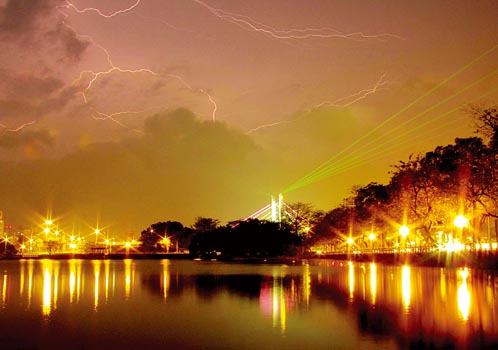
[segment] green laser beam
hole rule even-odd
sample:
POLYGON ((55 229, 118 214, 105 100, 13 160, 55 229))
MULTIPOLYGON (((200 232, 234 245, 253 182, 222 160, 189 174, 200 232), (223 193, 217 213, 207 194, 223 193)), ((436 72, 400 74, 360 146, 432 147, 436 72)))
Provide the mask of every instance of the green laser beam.
MULTIPOLYGON (((315 182, 320 181, 326 178, 348 170, 359 165, 365 161, 362 157, 371 153, 375 150, 382 148, 383 150, 375 155, 382 155, 386 153, 386 146, 397 141, 398 139, 406 140, 406 136, 408 136, 416 131, 436 122, 466 105, 472 103, 489 95, 498 90, 498 88, 496 88, 476 97, 473 99, 427 121, 422 123, 411 129, 399 134, 394 138, 390 139, 381 144, 377 145, 368 152, 358 155, 345 161, 334 168, 330 168, 327 173, 323 173, 319 178, 314 178, 310 179, 306 182, 304 182, 299 186, 292 189, 293 190, 315 182)), ((455 120, 451 120, 439 127, 431 129, 431 131, 443 129, 455 122, 455 120)), ((392 146, 392 149, 399 148, 400 143, 397 143, 392 146)))
MULTIPOLYGON (((299 187, 303 187, 299 184, 305 181, 309 178, 314 176, 315 173, 328 166, 328 164, 362 141, 381 128, 392 121, 404 112, 448 83, 452 79, 466 70, 483 58, 491 53, 498 48, 498 44, 494 45, 494 46, 482 53, 471 61, 463 66, 432 88, 414 100, 397 112, 392 115, 381 123, 345 148, 336 154, 306 175, 294 183, 299 187)), ((293 184, 282 192, 286 193, 296 186, 293 184)))
MULTIPOLYGON (((450 96, 442 100, 438 103, 432 106, 400 124, 385 133, 361 146, 347 156, 350 157, 364 149, 380 139, 384 138, 400 129, 404 126, 418 119, 429 112, 440 106, 464 92, 477 85, 483 81, 498 73, 498 68, 497 68, 479 79, 469 84, 463 88, 459 90, 450 96)), ((306 184, 313 183, 309 181, 315 178, 320 179, 322 175, 328 172, 333 165, 332 164, 327 167, 325 167, 318 172, 316 172, 313 176, 308 178, 305 182, 306 184)), ((341 161, 348 159, 343 157, 342 160, 338 160, 339 164, 334 164, 333 166, 339 166, 341 161)))

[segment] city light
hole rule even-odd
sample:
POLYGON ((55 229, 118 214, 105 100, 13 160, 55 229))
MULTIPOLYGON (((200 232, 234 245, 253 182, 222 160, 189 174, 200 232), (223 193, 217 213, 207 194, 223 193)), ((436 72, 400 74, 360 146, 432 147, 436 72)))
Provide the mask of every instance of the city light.
POLYGON ((402 237, 405 238, 407 237, 410 231, 409 227, 405 225, 403 225, 399 228, 399 232, 402 237))
POLYGON ((468 222, 469 222, 467 218, 466 217, 462 215, 457 215, 459 216, 455 217, 454 222, 453 222, 455 226, 461 229, 468 226, 468 222))

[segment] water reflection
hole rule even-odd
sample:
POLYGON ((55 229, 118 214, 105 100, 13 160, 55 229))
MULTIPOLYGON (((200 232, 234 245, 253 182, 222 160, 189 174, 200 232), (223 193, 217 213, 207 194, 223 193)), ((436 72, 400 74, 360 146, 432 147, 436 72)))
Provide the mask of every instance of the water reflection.
POLYGON ((2 305, 3 307, 6 305, 7 301, 7 292, 8 280, 8 276, 5 271, 3 277, 2 294, 2 305))
POLYGON ((125 295, 127 299, 129 299, 131 295, 132 287, 134 281, 133 278, 133 264, 131 259, 126 259, 122 262, 124 262, 125 268, 125 295))
POLYGON ((161 289, 162 287, 164 300, 165 302, 167 298, 170 285, 170 280, 169 265, 169 261, 165 260, 167 261, 162 262, 163 269, 162 274, 162 284, 161 289))
MULTIPOLYGON (((153 331, 155 323, 176 327, 168 322, 178 322, 183 328, 196 327, 189 332, 198 332, 200 327, 216 330, 215 324, 223 324, 227 331, 235 326, 240 332, 250 326, 262 333, 265 328, 271 330, 269 337, 279 336, 284 347, 286 339, 298 337, 303 345, 309 338, 311 348, 315 344, 329 345, 332 337, 342 337, 351 334, 347 347, 395 348, 456 347, 478 348, 498 345, 498 275, 489 272, 464 269, 424 268, 409 266, 386 266, 374 263, 367 264, 320 260, 291 266, 277 265, 256 265, 163 261, 136 261, 128 259, 115 261, 53 260, 26 260, 2 263, 1 300, 0 327, 9 320, 8 315, 29 315, 26 319, 39 319, 50 322, 62 317, 64 321, 55 322, 67 333, 66 324, 73 325, 76 329, 88 323, 90 316, 107 326, 120 325, 131 331, 135 329, 155 339, 151 334, 161 334, 159 325, 153 331), (145 322, 134 321, 138 311, 145 322), (368 343, 354 343, 352 339, 362 339, 368 343)), ((234 339, 231 347, 240 348, 234 339)))
POLYGON ((94 267, 94 310, 97 310, 99 301, 99 288, 100 268, 101 261, 97 260, 93 261, 94 267))
POLYGON ((408 314, 410 307, 411 288, 410 271, 410 267, 406 265, 405 264, 402 268, 402 274, 401 285, 404 311, 408 314))
MULTIPOLYGON (((456 269, 452 270, 403 266, 402 267, 370 265, 370 284, 371 294, 370 299, 356 292, 354 286, 361 282, 359 275, 366 272, 363 264, 349 264, 346 272, 340 264, 333 262, 321 262, 331 268, 326 284, 335 290, 342 290, 345 294, 342 300, 349 300, 354 297, 361 300, 355 300, 360 323, 365 329, 383 333, 387 332, 397 336, 400 347, 458 347, 464 345, 471 348, 478 348, 498 344, 498 328, 496 322, 498 314, 497 300, 498 284, 498 277, 488 271, 473 271, 466 269, 456 269), (341 283, 340 275, 348 275, 347 286, 341 283), (383 310, 379 313, 375 306, 379 306, 383 310)), ((341 296, 329 290, 329 300, 335 299, 337 305, 341 305, 341 296)))
POLYGON ((370 263, 370 283, 371 301, 372 305, 375 305, 376 301, 377 285, 377 268, 376 264, 374 262, 370 263))
POLYGON ((468 286, 467 285, 468 270, 466 268, 459 271, 459 275, 461 279, 460 284, 458 288, 458 307, 463 320, 467 322, 469 315, 469 311, 471 302, 471 298, 468 286))

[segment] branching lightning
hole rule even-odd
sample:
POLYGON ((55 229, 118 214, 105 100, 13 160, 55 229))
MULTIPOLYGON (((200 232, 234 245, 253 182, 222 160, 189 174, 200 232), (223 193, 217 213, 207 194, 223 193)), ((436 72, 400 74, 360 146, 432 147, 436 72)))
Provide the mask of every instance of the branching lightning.
MULTIPOLYGON (((364 89, 350 95, 339 98, 332 101, 324 101, 314 106, 310 109, 304 112, 309 112, 314 109, 317 109, 323 107, 331 107, 344 108, 352 105, 366 98, 370 95, 375 93, 384 88, 392 83, 392 82, 385 80, 386 74, 382 74, 374 85, 373 87, 364 89)), ((293 122, 298 120, 302 118, 305 114, 302 116, 297 118, 266 124, 261 125, 254 128, 246 132, 245 134, 250 134, 263 129, 293 122)))
POLYGON ((261 125, 250 130, 244 133, 247 135, 257 131, 263 129, 280 125, 290 123, 295 120, 295 119, 293 120, 286 120, 272 123, 266 124, 261 125))
POLYGON ((141 0, 137 0, 134 4, 127 8, 120 10, 114 12, 108 15, 103 13, 99 9, 95 8, 89 8, 79 9, 72 3, 67 0, 65 0, 66 4, 67 5, 60 6, 60 8, 65 7, 63 8, 72 9, 78 13, 94 12, 98 14, 100 16, 106 18, 111 18, 121 14, 127 13, 127 12, 131 11, 140 4, 141 0))
POLYGON ((359 91, 353 94, 348 96, 342 97, 333 101, 325 101, 318 104, 312 108, 319 108, 324 106, 331 107, 338 107, 343 108, 352 105, 357 102, 366 98, 370 95, 373 94, 385 86, 391 84, 391 82, 384 80, 386 74, 383 74, 374 85, 373 87, 359 91))
POLYGON ((226 11, 222 9, 216 8, 209 5, 205 2, 200 0, 192 0, 205 8, 211 13, 222 20, 232 23, 246 30, 248 30, 261 33, 275 39, 298 39, 321 38, 339 38, 360 41, 371 39, 384 40, 388 38, 402 39, 397 35, 389 33, 385 33, 373 35, 368 35, 361 32, 357 32, 345 34, 333 28, 294 28, 286 30, 279 30, 267 24, 259 22, 248 16, 236 13, 226 11))
MULTIPOLYGON (((127 74, 148 74, 156 77, 171 78, 179 81, 181 85, 193 93, 205 95, 213 107, 211 114, 211 118, 215 123, 218 106, 212 95, 203 89, 193 87, 180 76, 173 74, 163 74, 152 70, 148 68, 143 68, 133 69, 123 68, 115 65, 108 50, 100 44, 96 43, 94 39, 87 35, 78 34, 79 36, 88 40, 97 47, 105 54, 106 60, 110 68, 102 71, 85 70, 81 72, 79 76, 73 83, 74 84, 81 82, 86 74, 91 76, 81 92, 81 95, 84 103, 92 113, 92 117, 97 120, 109 120, 120 126, 134 131, 141 132, 141 130, 130 128, 114 117, 121 115, 130 114, 138 114, 153 109, 158 109, 162 107, 150 107, 139 111, 135 110, 127 111, 122 111, 111 113, 105 113, 90 106, 87 95, 99 78, 116 73, 127 74)), ((132 11, 140 4, 141 0, 136 1, 134 4, 124 9, 116 11, 110 14, 104 14, 101 10, 94 8, 89 8, 79 9, 72 3, 67 0, 65 5, 56 8, 62 15, 66 19, 68 15, 62 9, 73 9, 76 13, 94 12, 104 18, 110 18, 132 11)), ((63 20, 63 24, 75 32, 73 28, 63 20)))
POLYGON ((4 129, 1 132, 2 134, 8 132, 18 132, 22 130, 26 127, 27 127, 36 123, 36 120, 32 120, 34 121, 27 122, 18 126, 14 128, 10 128, 0 123, 0 128, 4 129))

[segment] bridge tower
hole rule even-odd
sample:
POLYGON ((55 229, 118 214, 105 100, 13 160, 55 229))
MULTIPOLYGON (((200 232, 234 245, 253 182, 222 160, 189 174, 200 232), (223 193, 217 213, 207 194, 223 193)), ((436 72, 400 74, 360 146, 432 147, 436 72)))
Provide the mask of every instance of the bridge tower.
POLYGON ((278 200, 275 200, 274 196, 271 196, 271 221, 276 222, 281 222, 282 218, 283 195, 281 194, 278 195, 278 200))

